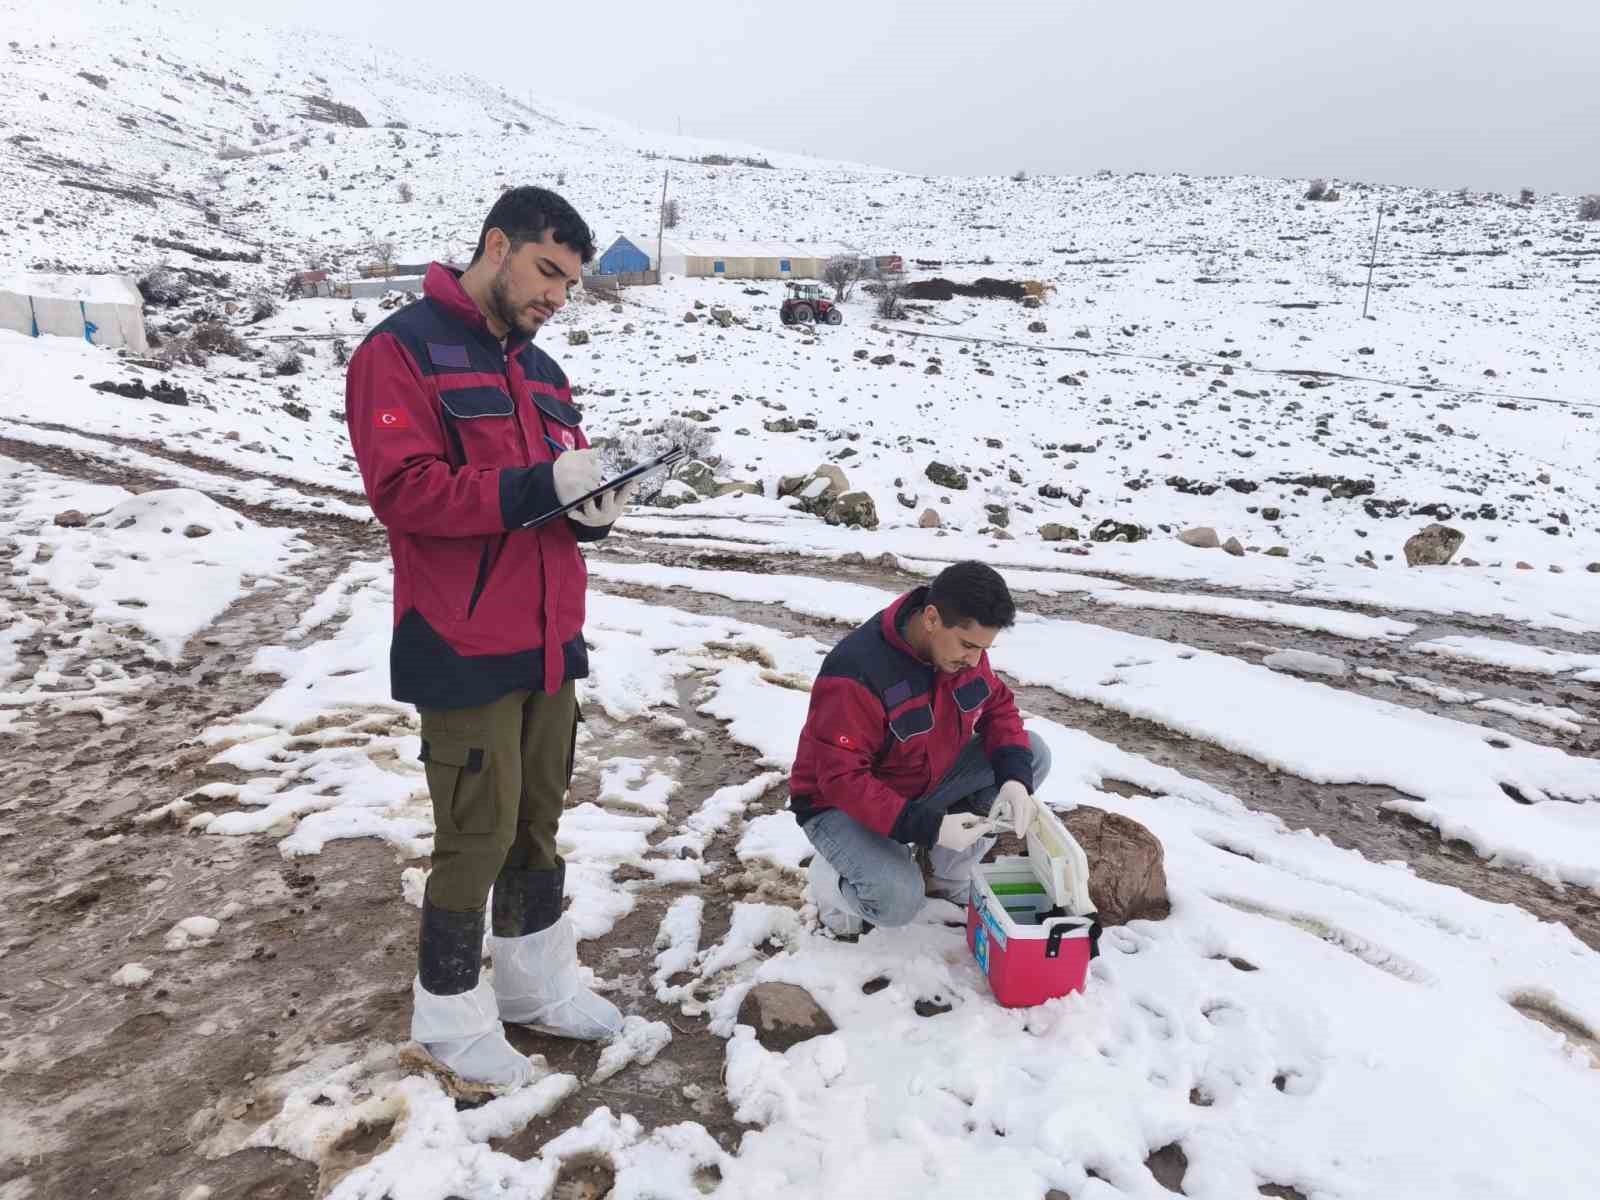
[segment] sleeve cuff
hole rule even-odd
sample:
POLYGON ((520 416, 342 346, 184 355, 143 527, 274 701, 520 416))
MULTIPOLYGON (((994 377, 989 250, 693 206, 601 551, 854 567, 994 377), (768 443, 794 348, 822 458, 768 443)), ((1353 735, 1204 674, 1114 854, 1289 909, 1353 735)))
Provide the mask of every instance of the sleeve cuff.
POLYGON ((591 543, 603 540, 608 536, 614 527, 610 525, 600 526, 589 526, 577 521, 573 521, 569 519, 569 524, 573 531, 576 539, 580 543, 591 543))
POLYGON ((1032 751, 1029 747, 1015 746, 1004 746, 996 750, 991 757, 991 766, 998 786, 1010 781, 1020 782, 1031 794, 1034 788, 1032 751))
POLYGON ((499 474, 499 498, 502 522, 506 530, 518 529, 555 513, 560 507, 554 485, 552 464, 542 463, 529 467, 503 468, 499 474))
POLYGON ((917 845, 925 849, 931 848, 937 837, 944 813, 925 805, 907 802, 889 833, 891 840, 917 845))

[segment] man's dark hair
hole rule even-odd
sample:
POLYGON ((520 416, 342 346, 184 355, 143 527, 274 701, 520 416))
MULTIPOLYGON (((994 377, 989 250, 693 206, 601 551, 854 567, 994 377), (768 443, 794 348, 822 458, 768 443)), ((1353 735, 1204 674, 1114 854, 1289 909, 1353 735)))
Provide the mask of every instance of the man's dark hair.
POLYGON ((552 190, 531 186, 507 189, 496 201, 484 222, 472 260, 475 264, 483 255, 489 231, 498 228, 507 236, 514 251, 524 244, 540 240, 547 230, 552 231, 554 240, 577 252, 586 265, 594 258, 596 248, 592 231, 568 201, 552 190))
POLYGON ((945 627, 957 627, 971 621, 984 628, 1007 629, 1015 623, 1016 607, 1003 578, 991 567, 976 561, 964 561, 948 567, 935 578, 929 589, 928 603, 936 609, 945 627))

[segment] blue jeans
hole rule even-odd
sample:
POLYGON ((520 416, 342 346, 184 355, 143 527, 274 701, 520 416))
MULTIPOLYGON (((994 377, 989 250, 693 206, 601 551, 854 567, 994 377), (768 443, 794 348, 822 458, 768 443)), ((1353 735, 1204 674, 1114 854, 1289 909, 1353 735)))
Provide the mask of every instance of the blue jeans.
MULTIPOLYGON (((926 897, 921 869, 913 857, 912 848, 866 828, 840 809, 825 809, 801 827, 813 845, 840 876, 840 892, 847 904, 866 921, 885 927, 908 925, 920 910, 926 897)), ((999 789, 992 767, 976 738, 966 746, 949 772, 930 792, 913 802, 947 812, 987 814, 999 789)), ((930 853, 930 864, 935 877, 961 878, 994 843, 986 837, 964 852, 953 852, 936 845, 930 853)), ((1029 732, 1035 789, 1050 771, 1050 750, 1037 734, 1029 732)))

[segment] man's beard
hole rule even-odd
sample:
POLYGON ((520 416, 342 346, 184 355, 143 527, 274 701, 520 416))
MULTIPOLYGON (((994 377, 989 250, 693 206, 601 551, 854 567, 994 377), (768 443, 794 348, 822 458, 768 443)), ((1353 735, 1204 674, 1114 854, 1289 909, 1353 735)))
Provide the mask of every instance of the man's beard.
POLYGON ((509 333, 519 333, 531 339, 537 334, 543 321, 528 316, 525 309, 520 309, 510 301, 508 275, 503 265, 491 282, 489 297, 491 309, 496 320, 507 327, 509 333))

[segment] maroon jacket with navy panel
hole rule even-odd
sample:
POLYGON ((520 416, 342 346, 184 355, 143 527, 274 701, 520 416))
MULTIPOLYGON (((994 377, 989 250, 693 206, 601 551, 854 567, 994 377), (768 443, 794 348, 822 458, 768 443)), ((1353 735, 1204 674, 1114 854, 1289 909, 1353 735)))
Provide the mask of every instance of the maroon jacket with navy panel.
POLYGON ((421 707, 454 708, 480 706, 518 688, 553 693, 566 681, 589 674, 583 633, 588 573, 577 542, 603 538, 610 528, 588 529, 563 516, 530 528, 558 508, 551 466, 560 450, 588 447, 563 370, 537 346, 515 334, 502 346, 460 284, 457 273, 435 262, 426 273, 423 298, 397 311, 372 331, 349 362, 345 418, 372 510, 387 529, 394 566, 394 630, 390 656, 393 696, 421 707))
POLYGON ((973 736, 978 737, 1000 783, 1015 779, 1032 791, 1033 754, 1012 694, 982 655, 977 666, 957 673, 942 673, 914 653, 902 633, 910 615, 926 606, 928 588, 914 589, 846 637, 827 655, 813 689, 790 780, 791 808, 802 825, 823 809, 838 808, 872 831, 902 842, 932 846, 944 812, 917 803, 943 779, 973 736))

